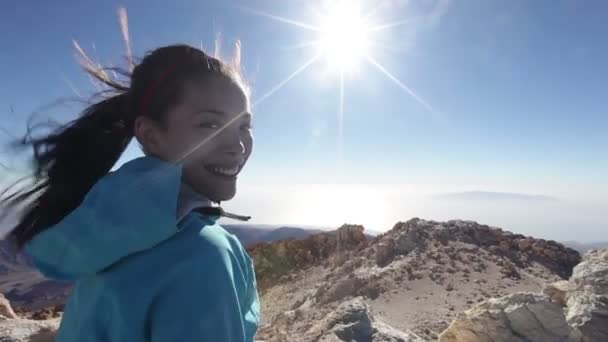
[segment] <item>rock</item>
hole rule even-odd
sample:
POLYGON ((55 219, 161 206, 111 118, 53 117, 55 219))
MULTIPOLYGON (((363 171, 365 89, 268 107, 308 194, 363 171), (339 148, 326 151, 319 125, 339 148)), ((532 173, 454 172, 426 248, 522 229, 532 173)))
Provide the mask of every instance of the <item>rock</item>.
POLYGON ((0 294, 0 315, 1 315, 7 318, 13 319, 18 318, 18 317, 13 310, 11 305, 9 301, 7 300, 3 294, 0 294))
POLYGON ((567 322, 581 334, 583 342, 602 341, 608 341, 608 297, 594 294, 589 291, 577 291, 569 295, 567 306, 567 311, 566 318, 567 322))
POLYGON ((603 250, 593 250, 585 254, 582 262, 574 268, 572 277, 568 286, 561 286, 566 293, 564 297, 567 298, 566 305, 566 318, 569 324, 580 332, 582 336, 582 341, 608 341, 608 249, 603 250))
POLYGON ((507 260, 505 260, 500 271, 503 276, 507 278, 518 280, 522 278, 518 271, 514 264, 510 262, 507 260))
MULTIPOLYGON (((371 312, 368 307, 364 302, 362 298, 358 297, 342 303, 333 311, 328 314, 310 329, 306 334, 301 341, 311 341, 328 342, 349 341, 391 342, 423 342, 421 338, 410 332, 406 333, 393 328, 379 321, 375 321, 371 312)), ((297 338, 290 339, 297 342, 297 338)))
POLYGON ((417 225, 413 225, 399 235, 397 239, 396 248, 396 252, 402 255, 406 255, 415 249, 423 245, 424 234, 422 226, 417 225))
POLYGON ((568 292, 573 291, 575 287, 570 281, 563 280, 545 286, 542 291, 542 293, 558 303, 563 306, 566 306, 568 292))
POLYGON ((391 235, 390 238, 379 242, 376 252, 376 262, 378 266, 383 267, 389 264, 398 256, 408 255, 411 252, 418 248, 423 248, 425 245, 425 240, 427 236, 424 226, 419 224, 423 220, 417 221, 411 220, 404 223, 399 223, 390 231, 391 235))
POLYGON ((518 247, 521 252, 525 251, 530 248, 531 244, 530 240, 523 238, 525 239, 520 239, 518 242, 518 247))
POLYGON ((412 333, 406 333, 402 331, 396 329, 384 323, 379 321, 374 321, 374 332, 372 335, 371 341, 376 342, 424 342, 424 340, 418 336, 412 333))
MULTIPOLYGON (((569 281, 561 281, 545 286, 541 294, 518 293, 497 299, 494 298, 477 305, 458 317, 439 337, 442 342, 469 341, 509 341, 514 340, 537 341, 574 341, 579 342, 608 341, 608 250, 587 252, 581 263, 575 266, 569 281)), ((557 244, 551 241, 539 243, 550 254, 558 250, 557 244)))
POLYGON ((277 241, 269 243, 263 242, 249 246, 247 250, 254 261, 258 290, 262 292, 278 283, 289 280, 289 275, 323 263, 333 260, 332 264, 342 264, 346 259, 346 254, 353 251, 358 251, 368 246, 368 241, 363 232, 364 227, 353 225, 344 225, 335 231, 314 234, 303 239, 290 239, 277 241))
POLYGON ((358 294, 360 289, 366 285, 366 281, 363 279, 356 276, 355 277, 343 279, 332 285, 324 291, 318 291, 315 298, 316 302, 322 304, 339 301, 345 298, 350 297, 354 297, 358 294))
POLYGON ((392 262, 396 254, 395 249, 395 245, 394 240, 390 240, 386 241, 382 241, 378 243, 376 251, 376 264, 381 267, 385 266, 392 262))
POLYGON ((590 290, 597 294, 604 295, 608 295, 608 249, 602 250, 592 250, 586 253, 581 263, 574 267, 570 281, 575 283, 577 287, 590 287, 590 290))
POLYGON ((498 299, 494 298, 473 307, 457 317, 446 330, 439 335, 439 342, 458 342, 462 341, 473 342, 508 341, 578 341, 580 337, 575 330, 568 325, 563 314, 561 306, 543 295, 528 293, 516 293, 498 299))
POLYGON ((13 342, 52 342, 60 323, 60 318, 43 321, 20 319, 7 319, 0 321, 0 341, 13 342))

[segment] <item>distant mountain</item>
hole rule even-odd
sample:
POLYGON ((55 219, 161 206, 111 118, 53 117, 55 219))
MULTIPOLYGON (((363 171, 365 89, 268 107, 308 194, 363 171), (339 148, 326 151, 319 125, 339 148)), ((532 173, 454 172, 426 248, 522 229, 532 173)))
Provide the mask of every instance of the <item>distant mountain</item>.
POLYGON ((244 246, 249 246, 261 242, 272 242, 291 238, 300 239, 305 238, 311 235, 324 231, 326 229, 318 228, 305 228, 281 226, 255 225, 246 225, 222 225, 226 230, 236 235, 244 246))
POLYGON ((519 193, 496 192, 484 191, 468 191, 464 192, 446 193, 435 195, 435 198, 443 200, 454 200, 477 201, 533 201, 552 202, 559 201, 559 199, 551 196, 531 194, 519 193))
POLYGON ((561 243, 568 247, 572 248, 578 251, 582 254, 592 249, 603 249, 608 248, 608 241, 598 242, 586 243, 582 243, 574 241, 565 241, 561 243))

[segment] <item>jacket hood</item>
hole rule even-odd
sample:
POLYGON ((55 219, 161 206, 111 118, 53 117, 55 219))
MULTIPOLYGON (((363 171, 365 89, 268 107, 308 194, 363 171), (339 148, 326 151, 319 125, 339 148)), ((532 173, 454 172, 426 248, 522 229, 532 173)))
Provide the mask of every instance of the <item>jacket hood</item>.
POLYGON ((178 232, 176 213, 178 195, 180 190, 182 171, 182 164, 172 164, 150 156, 145 156, 126 163, 117 170, 109 173, 97 182, 87 194, 79 206, 55 225, 38 234, 26 244, 25 251, 31 256, 36 267, 47 277, 62 280, 73 280, 98 273, 126 256, 151 248, 178 232))

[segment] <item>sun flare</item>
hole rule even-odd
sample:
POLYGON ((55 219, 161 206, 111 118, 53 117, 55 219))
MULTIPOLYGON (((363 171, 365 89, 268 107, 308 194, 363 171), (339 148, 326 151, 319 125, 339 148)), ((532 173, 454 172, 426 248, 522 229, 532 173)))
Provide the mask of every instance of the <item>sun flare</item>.
POLYGON ((370 43, 369 34, 369 25, 360 8, 352 1, 336 1, 327 3, 324 9, 319 25, 319 54, 325 59, 330 70, 342 72, 350 72, 356 69, 367 56, 370 43))
POLYGON ((391 72, 374 54, 383 48, 382 32, 389 30, 394 30, 402 26, 409 25, 415 22, 410 18, 402 18, 390 21, 378 16, 380 7, 379 1, 361 0, 319 0, 319 5, 311 8, 316 17, 313 23, 298 20, 251 8, 244 7, 240 8, 256 15, 289 25, 300 30, 307 30, 315 35, 310 39, 290 45, 290 49, 308 49, 312 47, 316 47, 314 55, 304 62, 291 73, 255 100, 252 105, 253 108, 266 100, 315 63, 320 62, 326 63, 328 72, 338 76, 339 103, 337 117, 338 162, 342 157, 342 146, 345 110, 347 103, 345 92, 345 81, 353 74, 357 77, 362 76, 359 72, 359 65, 365 65, 372 66, 406 94, 421 105, 431 114, 436 114, 435 109, 404 82, 391 72))

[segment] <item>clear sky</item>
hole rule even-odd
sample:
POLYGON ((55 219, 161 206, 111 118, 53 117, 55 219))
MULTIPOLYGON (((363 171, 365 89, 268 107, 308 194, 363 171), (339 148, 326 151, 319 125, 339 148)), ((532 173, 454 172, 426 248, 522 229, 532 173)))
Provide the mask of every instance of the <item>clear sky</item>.
MULTIPOLYGON (((119 6, 127 7, 134 55, 139 56, 158 46, 180 42, 194 44, 212 53, 216 34, 221 33, 222 51, 229 58, 235 39, 242 41, 245 74, 253 90, 256 144, 254 155, 240 180, 241 188, 235 200, 225 205, 230 209, 253 215, 256 223, 325 225, 334 226, 344 222, 361 223, 374 230, 387 230, 397 221, 415 216, 440 220, 456 218, 469 219, 540 237, 586 241, 608 239, 608 84, 608 3, 601 0, 580 1, 562 0, 525 1, 361 0, 368 26, 380 28, 339 47, 339 59, 366 54, 343 77, 343 98, 340 91, 341 73, 322 56, 278 90, 274 88, 311 59, 320 49, 303 43, 326 38, 327 30, 318 14, 328 13, 320 1, 193 1, 65 1, 50 2, 6 1, 0 2, 0 116, 0 143, 8 141, 8 134, 22 135, 27 117, 39 107, 76 92, 87 97, 95 89, 74 60, 73 38, 95 59, 103 64, 124 65, 125 50, 116 13, 119 6), (296 26, 276 17, 308 24, 296 26)), ((78 108, 65 106, 43 112, 64 122, 77 116, 78 108)), ((136 146, 131 147, 120 162, 141 155, 136 146)))

